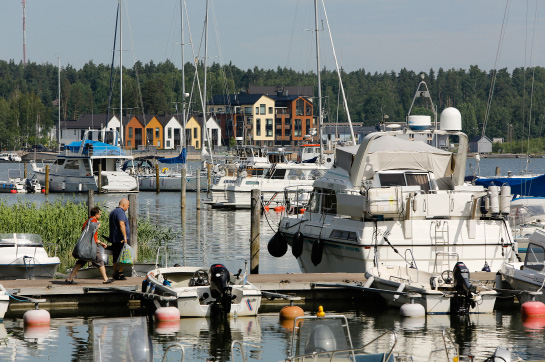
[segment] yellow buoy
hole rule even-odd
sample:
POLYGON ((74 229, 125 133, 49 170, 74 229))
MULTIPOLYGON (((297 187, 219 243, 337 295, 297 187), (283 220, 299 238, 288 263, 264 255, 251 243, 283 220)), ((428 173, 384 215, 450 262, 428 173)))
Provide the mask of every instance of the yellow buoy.
POLYGON ((165 166, 162 170, 162 173, 166 173, 168 170, 167 166, 166 168, 165 166))
POLYGON ((318 308, 318 312, 316 314, 317 317, 323 317, 325 316, 325 312, 323 310, 323 306, 319 306, 318 308))

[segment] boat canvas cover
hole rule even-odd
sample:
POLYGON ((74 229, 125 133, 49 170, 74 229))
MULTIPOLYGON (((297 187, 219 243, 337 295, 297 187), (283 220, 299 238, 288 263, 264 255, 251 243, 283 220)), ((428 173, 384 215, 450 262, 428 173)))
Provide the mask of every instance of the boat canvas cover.
POLYGON ((186 158, 187 152, 186 148, 183 148, 181 152, 178 156, 171 158, 160 158, 157 160, 161 163, 168 164, 185 164, 186 162, 186 158))
MULTIPOLYGON (((83 154, 85 155, 89 155, 88 149, 93 149, 92 155, 97 156, 126 156, 125 152, 119 147, 98 141, 90 140, 85 140, 83 154)), ((70 151, 76 153, 80 153, 81 141, 75 141, 66 146, 66 149, 70 151)))
POLYGON ((368 149, 363 155, 361 160, 357 160, 354 156, 354 161, 350 169, 352 174, 363 163, 361 180, 371 180, 377 172, 392 170, 407 170, 431 172, 435 175, 438 185, 440 189, 446 189, 451 188, 451 176, 454 170, 455 160, 451 152, 438 149, 423 142, 406 140, 398 137, 387 135, 382 135, 368 143, 363 143, 360 147, 367 145, 368 149))
POLYGON ((511 194, 514 195, 538 197, 545 197, 545 174, 533 177, 501 177, 493 178, 495 177, 487 178, 479 177, 473 182, 477 185, 481 185, 487 188, 492 184, 496 186, 501 186, 505 184, 509 185, 511 188, 511 194))

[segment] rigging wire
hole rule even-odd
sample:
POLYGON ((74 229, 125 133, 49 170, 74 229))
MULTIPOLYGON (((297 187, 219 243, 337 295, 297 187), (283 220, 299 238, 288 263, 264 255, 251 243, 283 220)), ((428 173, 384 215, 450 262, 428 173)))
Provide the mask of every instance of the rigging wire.
POLYGON ((534 42, 536 30, 536 25, 538 14, 537 15, 538 7, 538 1, 536 1, 536 6, 534 18, 533 32, 532 37, 530 57, 530 62, 532 66, 532 78, 530 94, 530 100, 528 126, 527 148, 527 152, 525 172, 526 173, 528 172, 529 156, 530 139, 531 133, 532 115, 533 99, 533 95, 535 76, 535 66, 533 58, 533 54, 534 42))
POLYGON ((493 71, 493 75, 488 98, 486 111, 484 120, 483 125, 481 137, 485 137, 486 126, 489 118, 492 99, 493 94, 497 77, 497 68, 502 49, 505 32, 509 10, 510 0, 506 0, 506 5, 505 7, 503 21, 501 29, 500 34, 494 66, 493 71))

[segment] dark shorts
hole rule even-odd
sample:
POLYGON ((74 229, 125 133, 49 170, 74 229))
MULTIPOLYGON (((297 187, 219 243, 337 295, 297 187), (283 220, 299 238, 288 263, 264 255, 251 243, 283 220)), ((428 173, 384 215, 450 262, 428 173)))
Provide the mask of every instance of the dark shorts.
POLYGON ((118 259, 123 248, 123 244, 125 244, 121 242, 117 242, 108 246, 107 249, 112 251, 113 257, 113 262, 116 263, 118 259))
MULTIPOLYGON (((97 246, 97 253, 94 261, 91 261, 92 265, 96 267, 101 267, 105 265, 103 260, 101 251, 102 247, 98 245, 97 246)), ((79 260, 79 258, 75 263, 83 266, 89 261, 79 260)))

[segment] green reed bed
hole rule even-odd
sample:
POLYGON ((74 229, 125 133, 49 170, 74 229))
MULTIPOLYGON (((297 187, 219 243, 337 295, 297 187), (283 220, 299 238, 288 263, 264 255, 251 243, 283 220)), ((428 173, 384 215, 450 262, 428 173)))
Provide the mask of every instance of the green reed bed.
MULTIPOLYGON (((46 248, 50 254, 55 252, 62 262, 58 271, 63 272, 74 265, 75 261, 71 254, 81 232, 81 228, 87 217, 88 210, 86 203, 78 203, 70 200, 66 201, 57 199, 53 202, 45 203, 39 206, 34 203, 20 201, 16 204, 9 205, 4 201, 0 201, 0 233, 34 233, 40 235, 45 243, 54 246, 46 248)), ((138 220, 138 262, 155 261, 158 245, 164 245, 175 237, 170 231, 156 226, 154 226, 148 219, 138 220)), ((98 234, 100 240, 105 241, 109 233, 109 213, 101 206, 102 212, 98 234)))

